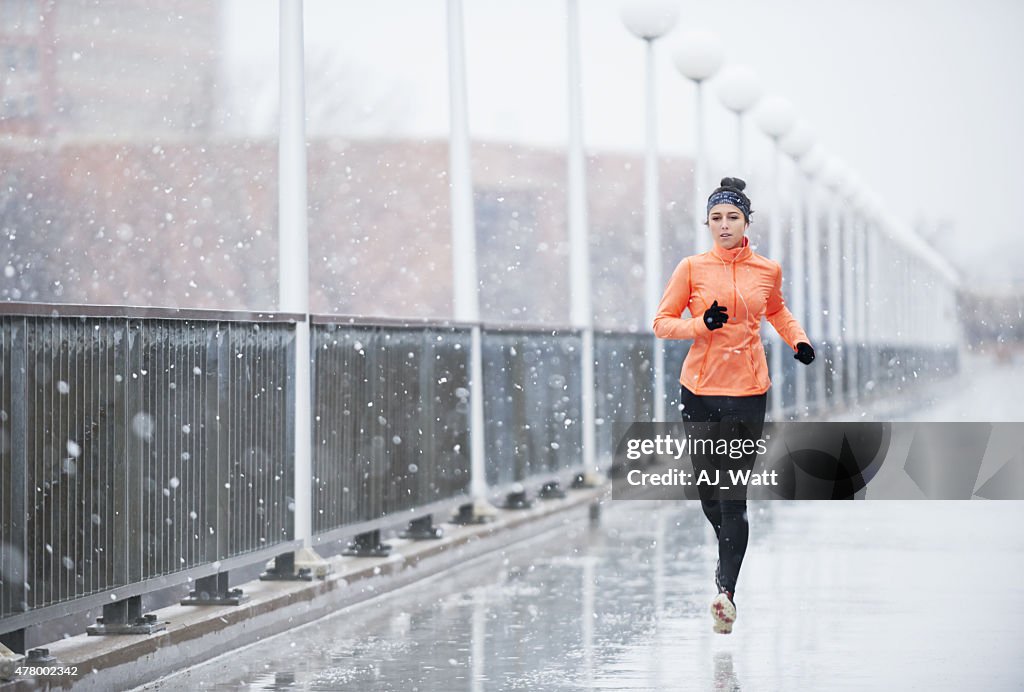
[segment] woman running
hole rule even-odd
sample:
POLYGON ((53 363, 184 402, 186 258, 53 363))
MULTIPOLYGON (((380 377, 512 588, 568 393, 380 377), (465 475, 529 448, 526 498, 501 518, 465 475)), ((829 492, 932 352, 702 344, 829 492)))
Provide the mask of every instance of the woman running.
MULTIPOLYGON (((769 376, 765 352, 758 333, 764 316, 795 353, 794 357, 807 366, 815 359, 814 351, 804 330, 786 307, 781 292, 782 266, 752 251, 746 236, 752 212, 742 179, 726 177, 708 199, 706 223, 715 243, 710 251, 683 259, 674 271, 661 300, 652 328, 657 338, 694 340, 681 371, 681 414, 689 436, 704 423, 724 424, 722 434, 756 440, 760 437, 764 423, 769 376), (687 307, 693 317, 681 317, 687 307)), ((702 507, 718 538, 719 557, 714 579, 719 593, 711 604, 715 632, 729 633, 736 618, 734 598, 738 576, 747 545, 749 530, 746 509, 746 487, 742 483, 725 495, 715 485, 697 484, 702 507)), ((726 455, 692 454, 695 477, 704 469, 713 477, 727 468, 753 469, 757 451, 732 460, 726 455)))

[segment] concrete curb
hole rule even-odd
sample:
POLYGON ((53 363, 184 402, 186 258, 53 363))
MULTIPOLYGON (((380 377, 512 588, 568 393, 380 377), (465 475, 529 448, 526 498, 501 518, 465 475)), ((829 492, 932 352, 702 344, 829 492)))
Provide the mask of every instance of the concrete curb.
MULTIPOLYGON (((404 539, 388 539, 393 551, 387 558, 329 557, 333 571, 324 579, 311 582, 251 581, 240 586, 249 599, 239 606, 191 606, 173 605, 154 612, 160 622, 167 623, 167 630, 155 634, 93 637, 82 634, 45 645, 61 667, 77 667, 77 677, 22 678, 0 686, 2 692, 43 689, 122 690, 145 684, 148 689, 161 689, 159 678, 179 672, 227 652, 316 619, 451 568, 473 558, 569 524, 586 523, 591 506, 609 499, 610 485, 594 488, 569 491, 564 499, 538 500, 532 508, 523 510, 499 510, 495 520, 487 524, 463 526, 444 524, 445 536, 438 540, 416 542, 404 539)), ((186 683, 186 679, 176 675, 175 684, 186 683)))

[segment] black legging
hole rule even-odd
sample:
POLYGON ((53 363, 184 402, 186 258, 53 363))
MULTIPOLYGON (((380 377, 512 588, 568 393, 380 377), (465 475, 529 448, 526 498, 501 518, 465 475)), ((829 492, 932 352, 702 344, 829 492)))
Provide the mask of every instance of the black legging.
MULTIPOLYGON (((713 434, 757 440, 761 435, 765 418, 767 394, 737 397, 729 396, 696 396, 683 385, 681 389, 681 414, 688 437, 706 437, 710 426, 693 426, 688 423, 727 423, 725 427, 713 434)), ((749 528, 746 512, 746 487, 741 484, 731 491, 727 499, 721 499, 721 493, 716 487, 697 485, 703 511, 713 528, 719 543, 720 581, 723 589, 735 594, 738 576, 748 542, 749 528)), ((713 476, 717 470, 725 478, 727 469, 752 469, 756 460, 756 452, 734 460, 715 454, 692 454, 695 475, 706 469, 713 476)))

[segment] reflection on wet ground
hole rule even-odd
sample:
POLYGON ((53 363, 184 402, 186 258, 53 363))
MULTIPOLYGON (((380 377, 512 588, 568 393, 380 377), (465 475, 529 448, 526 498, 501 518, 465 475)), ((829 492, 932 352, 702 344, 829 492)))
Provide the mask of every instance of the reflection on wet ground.
MULTIPOLYGON (((187 685, 204 689, 301 690, 572 690, 1019 689, 1022 669, 1018 659, 1024 637, 1024 532, 1024 502, 780 502, 751 505, 752 540, 737 590, 738 621, 733 635, 713 635, 707 608, 713 593, 714 549, 697 502, 614 502, 607 505, 600 525, 551 533, 502 554, 495 554, 193 669, 187 685)), ((184 683, 171 677, 154 687, 173 690, 184 683)))

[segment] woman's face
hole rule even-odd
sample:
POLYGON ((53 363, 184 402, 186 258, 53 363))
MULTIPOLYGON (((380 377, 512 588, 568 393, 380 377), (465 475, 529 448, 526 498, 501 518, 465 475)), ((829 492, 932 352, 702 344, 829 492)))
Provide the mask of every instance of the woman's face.
POLYGON ((724 249, 730 250, 740 246, 749 224, 745 219, 741 210, 736 206, 729 204, 718 204, 711 209, 708 215, 708 225, 715 243, 724 249))

